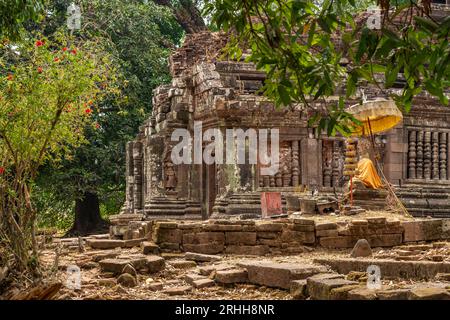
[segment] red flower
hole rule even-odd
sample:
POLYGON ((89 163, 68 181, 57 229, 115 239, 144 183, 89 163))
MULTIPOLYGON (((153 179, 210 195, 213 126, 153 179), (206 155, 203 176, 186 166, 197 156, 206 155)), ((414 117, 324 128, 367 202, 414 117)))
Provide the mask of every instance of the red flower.
POLYGON ((37 40, 35 43, 36 47, 40 47, 44 45, 44 42, 40 40, 37 40))
POLYGON ((7 79, 7 80, 12 81, 13 79, 13 75, 12 74, 8 74, 7 79))
POLYGON ((63 51, 65 52, 69 49, 67 47, 63 47, 62 50, 63 51))
POLYGON ((38 73, 42 73, 43 72, 43 68, 42 67, 38 67, 37 70, 38 73))
POLYGON ((85 113, 87 114, 91 114, 92 113, 92 109, 91 108, 87 108, 86 110, 85 108, 85 113))
POLYGON ((95 123, 95 128, 98 129, 100 128, 100 124, 98 123, 99 122, 95 123))
POLYGON ((55 57, 54 60, 54 62, 58 62, 61 60, 57 57, 55 57))
POLYGON ((4 167, 0 167, 0 175, 3 175, 5 171, 5 168, 4 167))
POLYGON ((75 49, 74 49, 70 51, 72 53, 70 54, 76 55, 77 54, 77 50, 75 49))

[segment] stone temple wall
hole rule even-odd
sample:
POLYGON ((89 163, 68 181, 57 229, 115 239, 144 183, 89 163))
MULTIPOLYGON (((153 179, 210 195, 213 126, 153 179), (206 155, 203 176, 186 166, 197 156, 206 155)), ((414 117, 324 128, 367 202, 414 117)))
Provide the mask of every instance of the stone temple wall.
MULTIPOLYGON (((221 48, 226 44, 227 36, 220 33, 205 32, 187 36, 185 43, 170 58, 170 68, 173 79, 171 84, 158 87, 153 93, 153 113, 141 127, 138 136, 127 145, 127 186, 124 213, 144 215, 148 219, 197 219, 220 218, 233 216, 250 217, 260 217, 260 194, 264 191, 282 191, 284 208, 285 196, 297 192, 304 186, 311 190, 318 189, 324 194, 342 193, 347 181, 343 174, 345 139, 341 137, 316 136, 314 128, 308 127, 306 114, 299 105, 278 109, 258 92, 265 79, 265 74, 256 70, 254 65, 243 61, 232 61, 222 58, 221 48), (170 156, 172 149, 179 142, 170 140, 175 129, 186 129, 193 134, 195 130, 194 124, 201 121, 203 132, 214 127, 225 135, 227 129, 280 129, 280 169, 275 176, 261 175, 262 164, 174 164, 170 156)), ((403 123, 385 134, 376 137, 385 176, 394 185, 410 212, 416 215, 441 217, 450 215, 450 110, 442 106, 433 98, 423 94, 416 98, 411 112, 405 116, 403 123)), ((383 97, 373 86, 363 86, 364 93, 368 98, 383 97)), ((361 90, 348 105, 356 103, 362 96, 361 90)), ((319 108, 324 105, 315 102, 315 107, 319 108)), ((208 143, 203 142, 202 149, 208 143)))

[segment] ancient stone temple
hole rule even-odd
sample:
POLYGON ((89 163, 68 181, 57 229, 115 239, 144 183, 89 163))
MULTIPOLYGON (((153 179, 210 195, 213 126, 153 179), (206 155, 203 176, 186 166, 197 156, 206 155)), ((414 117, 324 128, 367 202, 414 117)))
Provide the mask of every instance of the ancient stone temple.
MULTIPOLYGON (((317 136, 314 128, 308 127, 307 114, 297 107, 278 109, 258 92, 265 79, 265 74, 256 70, 254 65, 241 61, 229 61, 221 58, 221 50, 226 42, 226 37, 218 33, 206 32, 187 36, 185 43, 170 57, 170 69, 173 79, 171 84, 161 86, 154 91, 153 114, 141 127, 137 138, 127 144, 127 183, 125 213, 144 214, 146 218, 202 219, 237 215, 256 217, 261 214, 260 197, 262 191, 277 191, 283 194, 283 206, 287 205, 284 197, 305 188, 327 194, 341 194, 348 181, 343 175, 345 137, 317 136), (179 164, 173 163, 170 154, 179 141, 172 141, 172 135, 176 129, 186 129, 194 136, 196 123, 201 123, 202 134, 211 128, 218 129, 225 137, 227 129, 250 129, 268 129, 268 133, 279 128, 279 169, 276 175, 262 175, 264 165, 259 160, 254 164, 205 163, 179 164)), ((375 137, 381 156, 381 162, 385 175, 412 214, 420 216, 450 216, 450 110, 428 95, 424 94, 415 99, 411 112, 405 115, 402 123, 387 133, 375 137)), ((366 87, 363 93, 370 98, 378 97, 379 93, 374 88, 366 87)), ((200 148, 204 151, 210 141, 204 138, 200 148)), ((249 143, 243 146, 248 154, 249 143)))

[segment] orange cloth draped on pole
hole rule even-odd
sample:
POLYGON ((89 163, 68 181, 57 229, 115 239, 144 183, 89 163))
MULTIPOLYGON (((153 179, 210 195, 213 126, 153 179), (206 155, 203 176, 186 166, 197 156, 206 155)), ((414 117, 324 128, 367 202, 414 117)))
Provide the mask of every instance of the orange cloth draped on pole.
POLYGON ((374 165, 372 161, 367 158, 363 158, 358 162, 357 167, 357 174, 355 177, 361 181, 366 187, 373 189, 380 189, 383 185, 374 165))

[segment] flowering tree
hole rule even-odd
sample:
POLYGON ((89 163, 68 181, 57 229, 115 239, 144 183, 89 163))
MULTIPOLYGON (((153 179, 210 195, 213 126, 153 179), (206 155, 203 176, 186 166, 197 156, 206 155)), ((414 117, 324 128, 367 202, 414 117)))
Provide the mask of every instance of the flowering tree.
POLYGON ((36 216, 30 197, 32 184, 38 173, 39 167, 45 162, 58 162, 62 156, 70 153, 71 149, 82 144, 84 140, 83 129, 90 120, 94 101, 103 95, 111 73, 108 57, 102 56, 93 43, 87 43, 78 48, 68 45, 68 40, 61 35, 58 40, 52 41, 44 39, 24 43, 14 48, 18 59, 11 67, 5 67, 4 63, 0 63, 0 235, 1 245, 6 252, 3 256, 6 261, 0 260, 0 264, 13 265, 18 272, 30 272, 34 278, 39 278, 39 265, 37 247, 34 229, 36 216))

